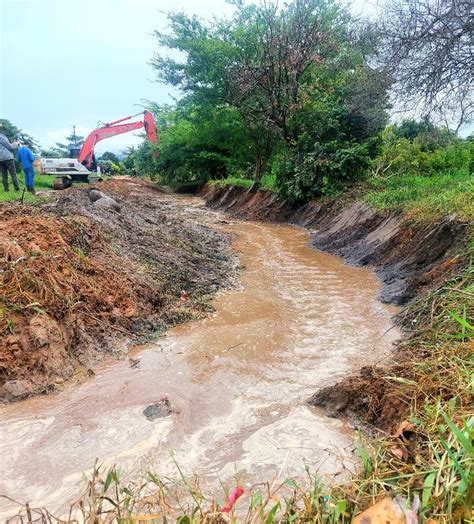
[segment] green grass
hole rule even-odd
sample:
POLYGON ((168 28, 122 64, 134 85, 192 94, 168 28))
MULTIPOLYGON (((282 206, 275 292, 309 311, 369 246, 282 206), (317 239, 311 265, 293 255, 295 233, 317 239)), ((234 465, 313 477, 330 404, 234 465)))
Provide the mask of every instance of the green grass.
MULTIPOLYGON (((241 177, 227 177, 227 178, 218 180, 214 180, 209 183, 222 187, 229 186, 235 186, 239 187, 250 188, 254 183, 255 180, 241 177)), ((262 176, 260 185, 260 189, 276 192, 277 191, 276 180, 276 176, 269 174, 262 176)))
MULTIPOLYGON (((428 176, 410 175, 394 175, 383 178, 370 178, 364 186, 362 198, 371 206, 378 209, 399 209, 413 214, 423 219, 429 220, 447 214, 456 214, 461 218, 474 223, 474 177, 464 172, 428 176)), ((254 184, 252 179, 237 177, 229 177, 224 179, 211 181, 212 184, 222 187, 233 186, 249 188, 254 184)), ((261 189, 277 192, 275 176, 265 175, 261 181, 261 189)))
POLYGON ((210 181, 211 184, 221 187, 229 186, 233 186, 249 188, 253 185, 254 181, 251 179, 236 177, 228 177, 224 179, 214 180, 210 181))
POLYGON ((466 173, 459 172, 429 176, 395 175, 384 178, 374 178, 369 181, 368 191, 364 196, 365 201, 370 205, 378 209, 399 209, 417 214, 424 218, 428 219, 447 214, 455 214, 474 223, 474 177, 466 173))
MULTIPOLYGON (((4 192, 2 185, 0 183, 0 201, 18 201, 21 199, 25 186, 23 173, 18 173, 18 177, 20 184, 20 191, 15 193, 10 177, 9 180, 10 191, 8 193, 4 192)), ((52 190, 52 187, 54 176, 48 175, 35 174, 35 191, 45 191, 52 190)), ((36 202, 42 197, 40 196, 35 196, 25 191, 23 201, 31 203, 36 202)))

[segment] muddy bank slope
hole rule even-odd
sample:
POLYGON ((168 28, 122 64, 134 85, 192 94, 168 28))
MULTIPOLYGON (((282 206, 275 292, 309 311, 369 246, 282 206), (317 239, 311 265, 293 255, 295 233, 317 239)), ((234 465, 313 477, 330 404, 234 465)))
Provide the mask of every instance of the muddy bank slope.
MULTIPOLYGON (((380 298, 383 302, 404 305, 442 284, 460 263, 459 254, 468 241, 468 225, 453 216, 445 216, 432 223, 419 223, 414 218, 396 211, 377 212, 361 202, 348 199, 323 202, 311 202, 301 206, 292 206, 271 192, 250 190, 239 187, 220 187, 208 185, 199 192, 211 208, 224 210, 242 218, 292 223, 310 229, 313 247, 339 255, 352 264, 368 266, 374 269, 383 283, 380 298)), ((324 408, 329 416, 347 415, 389 432, 393 431, 408 414, 411 401, 421 394, 419 389, 405 387, 402 395, 394 382, 387 380, 387 375, 403 378, 415 384, 420 379, 412 367, 413 349, 411 335, 407 334, 406 339, 396 348, 395 363, 388 368, 368 367, 336 384, 317 391, 309 400, 309 404, 324 408)), ((427 313, 417 311, 415 306, 413 311, 406 309, 398 317, 399 324, 410 333, 417 322, 415 331, 420 329, 427 313)), ((416 358, 422 360, 426 355, 418 348, 416 358)))
POLYGON ((92 201, 87 190, 73 189, 52 194, 49 201, 38 206, 3 204, 0 208, 0 274, 2 286, 0 301, 0 399, 11 400, 58 388, 69 377, 92 374, 94 366, 108 355, 122 356, 130 344, 139 342, 171 325, 201 316, 206 310, 209 296, 230 282, 236 268, 236 261, 230 253, 227 239, 206 224, 206 214, 198 209, 184 205, 144 184, 129 180, 118 180, 100 185, 107 197, 92 201))
POLYGON ((340 201, 312 202, 299 206, 292 206, 271 192, 248 189, 240 187, 222 187, 207 184, 200 192, 209 207, 227 211, 241 218, 285 222, 305 227, 311 231, 312 246, 340 256, 351 264, 371 267, 376 271, 384 285, 380 297, 383 302, 404 305, 428 287, 442 281, 449 269, 456 263, 455 256, 466 242, 467 223, 460 221, 454 216, 446 216, 431 224, 419 224, 411 217, 396 211, 376 211, 360 201, 340 201))

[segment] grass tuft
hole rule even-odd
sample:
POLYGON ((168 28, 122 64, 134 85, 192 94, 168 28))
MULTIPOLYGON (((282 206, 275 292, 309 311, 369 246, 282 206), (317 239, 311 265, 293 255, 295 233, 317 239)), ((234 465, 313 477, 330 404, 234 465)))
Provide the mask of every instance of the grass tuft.
MULTIPOLYGON (((254 183, 253 179, 244 178, 240 177, 231 177, 231 176, 224 179, 214 180, 210 181, 209 183, 220 187, 233 186, 248 188, 252 187, 254 183)), ((262 177, 259 188, 265 190, 277 192, 276 177, 275 175, 267 174, 262 177)))
MULTIPOLYGON (((23 173, 18 173, 18 177, 20 184, 20 191, 15 193, 10 177, 9 180, 10 191, 6 193, 0 184, 0 202, 13 201, 19 201, 23 198, 23 202, 28 203, 33 203, 41 200, 41 195, 36 196, 29 193, 25 190, 25 191, 23 196, 23 191, 25 188, 23 173)), ((54 176, 48 175, 35 174, 35 191, 48 191, 53 189, 54 176)))
POLYGON ((427 220, 448 214, 456 214, 461 218, 474 223, 474 176, 462 172, 449 173, 429 176, 409 175, 394 175, 383 178, 373 178, 368 181, 369 189, 364 198, 369 205, 378 209, 392 209, 396 208, 419 215, 427 220))

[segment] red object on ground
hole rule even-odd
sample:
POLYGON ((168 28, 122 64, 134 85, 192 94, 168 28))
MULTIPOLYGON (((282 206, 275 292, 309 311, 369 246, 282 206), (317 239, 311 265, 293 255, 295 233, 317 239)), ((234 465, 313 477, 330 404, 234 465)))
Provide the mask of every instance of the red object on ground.
POLYGON ((156 143, 158 139, 157 134, 157 129, 152 114, 148 111, 143 111, 144 117, 143 121, 129 123, 116 125, 137 115, 129 116, 119 119, 94 130, 88 135, 80 152, 78 159, 81 163, 87 160, 86 165, 90 168, 93 158, 95 144, 102 140, 121 134, 135 130, 140 129, 144 127, 149 141, 156 143))
POLYGON ((231 492, 228 498, 228 503, 221 507, 220 511, 225 513, 229 513, 236 502, 243 494, 244 492, 244 488, 240 486, 236 486, 231 492))

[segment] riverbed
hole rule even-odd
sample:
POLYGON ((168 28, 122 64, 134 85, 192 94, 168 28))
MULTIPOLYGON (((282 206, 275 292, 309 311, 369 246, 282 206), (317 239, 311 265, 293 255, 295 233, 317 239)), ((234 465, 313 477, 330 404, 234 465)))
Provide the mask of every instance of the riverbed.
MULTIPOLYGON (((118 464, 124 472, 146 467, 169 477, 178 474, 174 460, 186 474, 198 473, 208 485, 219 486, 219 480, 230 486, 303 475, 307 465, 329 482, 343 477, 357 465, 356 433, 346 422, 329 418, 305 405, 307 400, 317 389, 334 383, 356 369, 388 359, 394 342, 401 336, 390 320, 396 309, 376 301, 381 284, 370 269, 347 266, 340 258, 309 248, 309 233, 293 226, 240 221, 212 211, 204 211, 198 198, 174 198, 200 221, 204 220, 234 237, 233 248, 238 252, 242 269, 237 287, 220 293, 213 302, 214 312, 204 319, 172 328, 164 338, 135 349, 128 359, 106 363, 84 383, 51 396, 39 397, 0 407, 0 493, 20 501, 62 512, 79 494, 96 461, 109 465, 118 464), (168 416, 149 421, 143 414, 146 407, 167 398, 172 410, 168 416)), ((0 512, 2 519, 14 509, 14 503, 1 499, 0 512)))

